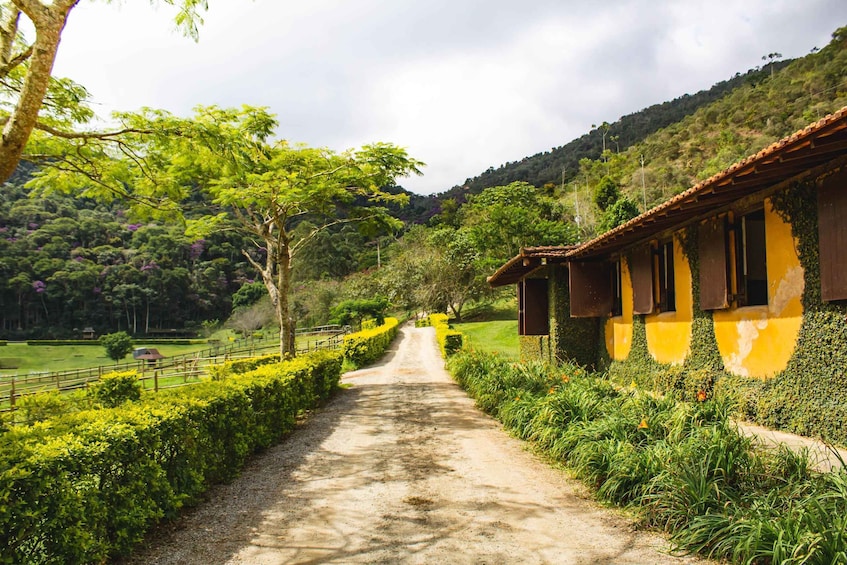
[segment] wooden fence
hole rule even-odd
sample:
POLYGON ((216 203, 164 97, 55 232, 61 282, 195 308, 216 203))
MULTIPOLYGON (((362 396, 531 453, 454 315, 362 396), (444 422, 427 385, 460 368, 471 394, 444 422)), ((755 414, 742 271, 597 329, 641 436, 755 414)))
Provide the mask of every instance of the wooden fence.
MULTIPOLYGON (((154 360, 142 360, 93 368, 0 377, 0 412, 14 410, 20 397, 48 390, 69 391, 87 388, 90 383, 98 381, 102 375, 114 372, 137 371, 143 388, 155 391, 197 383, 210 372, 208 367, 234 359, 247 358, 278 351, 279 341, 277 335, 269 338, 240 340, 231 344, 213 346, 202 351, 154 360)), ((322 349, 336 349, 341 347, 344 335, 350 331, 349 327, 324 326, 297 332, 297 354, 322 349)))

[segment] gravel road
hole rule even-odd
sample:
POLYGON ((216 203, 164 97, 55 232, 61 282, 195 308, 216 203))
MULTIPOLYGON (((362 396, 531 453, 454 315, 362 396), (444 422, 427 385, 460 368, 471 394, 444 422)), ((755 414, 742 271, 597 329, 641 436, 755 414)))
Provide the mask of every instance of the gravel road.
POLYGON ((676 558, 667 554, 667 543, 660 537, 635 530, 625 516, 594 504, 581 485, 544 463, 501 429, 498 423, 478 410, 444 370, 432 329, 405 326, 385 359, 378 365, 344 375, 344 382, 350 385, 281 444, 252 459, 238 480, 211 490, 207 500, 165 531, 158 532, 127 564, 188 564, 389 563, 508 564, 696 563, 695 558, 676 558))

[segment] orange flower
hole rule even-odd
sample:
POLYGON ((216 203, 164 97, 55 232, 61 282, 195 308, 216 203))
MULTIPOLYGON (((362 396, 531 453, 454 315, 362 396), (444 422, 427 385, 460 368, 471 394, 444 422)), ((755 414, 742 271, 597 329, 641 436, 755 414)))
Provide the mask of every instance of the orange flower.
POLYGON ((566 383, 570 382, 568 381, 570 380, 568 375, 566 374, 565 373, 562 377, 562 381, 566 383))
POLYGON ((707 399, 707 395, 705 391, 701 390, 700 389, 697 393, 696 397, 698 402, 703 402, 707 399))
POLYGON ((648 428, 648 424, 646 418, 642 418, 642 419, 638 426, 638 429, 646 429, 648 428))
POLYGON ((554 394, 556 390, 556 388, 555 387, 551 387, 548 392, 548 394, 554 394))

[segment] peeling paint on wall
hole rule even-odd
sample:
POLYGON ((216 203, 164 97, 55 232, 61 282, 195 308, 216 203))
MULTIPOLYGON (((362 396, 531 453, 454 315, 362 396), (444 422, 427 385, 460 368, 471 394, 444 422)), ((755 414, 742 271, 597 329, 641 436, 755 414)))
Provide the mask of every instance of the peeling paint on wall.
POLYGON ((727 370, 739 376, 765 378, 784 370, 794 350, 802 321, 803 310, 801 300, 805 285, 804 272, 800 264, 796 244, 791 232, 791 226, 780 218, 773 210, 770 202, 766 200, 765 215, 768 291, 768 305, 729 309, 714 312, 713 316, 716 338, 720 353, 727 370))

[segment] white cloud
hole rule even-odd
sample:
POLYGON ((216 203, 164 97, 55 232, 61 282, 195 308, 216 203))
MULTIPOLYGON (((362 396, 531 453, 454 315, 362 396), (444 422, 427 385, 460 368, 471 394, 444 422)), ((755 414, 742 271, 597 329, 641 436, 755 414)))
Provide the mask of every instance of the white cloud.
POLYGON ((812 0, 801 3, 784 0, 716 0, 706 3, 647 0, 611 0, 605 3, 547 0, 519 3, 508 0, 396 0, 389 3, 378 0, 256 0, 252 2, 212 1, 198 44, 179 36, 170 20, 174 11, 165 5, 156 10, 144 2, 105 5, 97 2, 82 3, 70 14, 55 71, 88 86, 103 112, 151 106, 186 115, 197 104, 266 105, 279 116, 281 137, 341 149, 373 141, 390 141, 408 148, 413 156, 428 163, 424 178, 411 179, 403 185, 418 192, 442 191, 491 167, 561 145, 586 132, 591 126, 689 92, 700 90, 756 65, 764 53, 781 52, 786 57, 801 56, 814 47, 823 47, 847 14, 844 0, 812 0))

